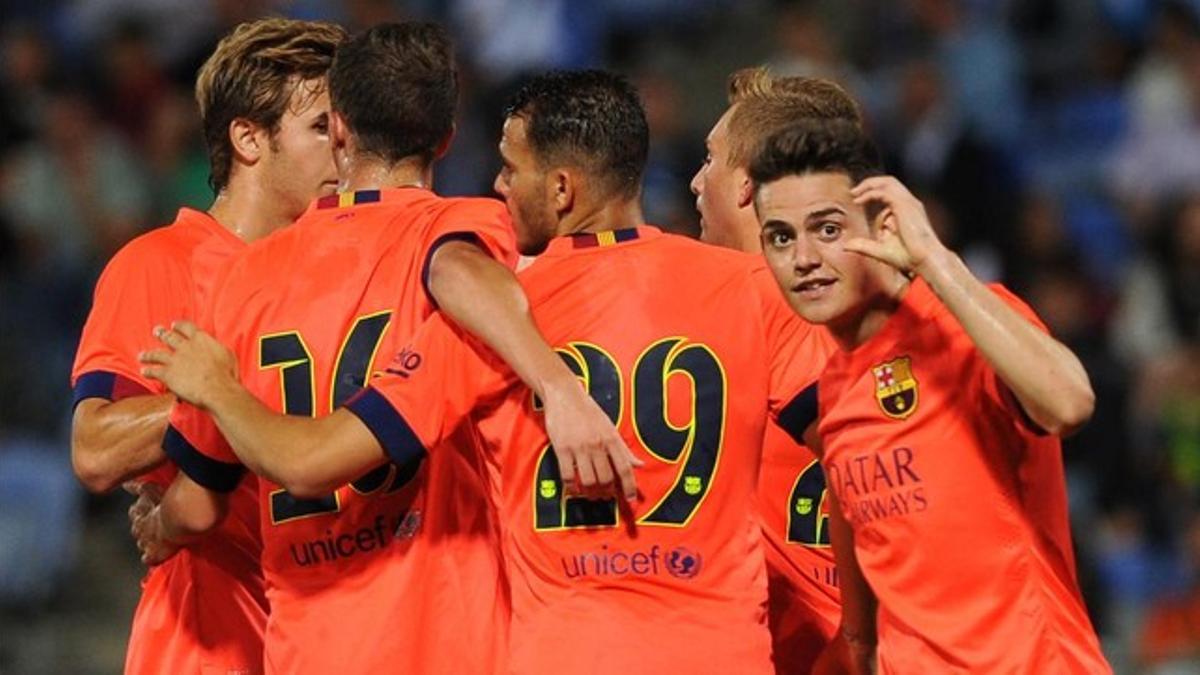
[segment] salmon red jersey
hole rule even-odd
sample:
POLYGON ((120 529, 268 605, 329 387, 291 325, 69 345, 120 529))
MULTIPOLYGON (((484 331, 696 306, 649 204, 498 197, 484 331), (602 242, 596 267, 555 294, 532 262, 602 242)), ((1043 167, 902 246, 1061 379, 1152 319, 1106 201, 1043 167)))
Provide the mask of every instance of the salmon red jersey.
MULTIPOLYGON (((769 621, 772 637, 772 652, 777 673, 807 673, 837 630, 841 616, 840 596, 837 585, 837 572, 828 532, 829 502, 826 497, 825 477, 816 455, 777 425, 768 424, 765 431, 758 487, 758 503, 762 521, 768 577, 769 621)), ((804 350, 797 358, 812 364, 814 382, 828 356, 836 350, 836 344, 826 329, 813 329, 804 350)), ((765 262, 754 276, 764 287, 764 295, 786 307, 786 302, 765 262)), ((816 420, 815 388, 811 393, 811 420, 816 420)))
MULTIPOLYGON (((439 451, 441 438, 473 423, 484 440, 495 481, 513 602, 512 671, 519 673, 580 672, 662 673, 667 672, 772 673, 761 534, 753 503, 762 435, 769 409, 782 412, 814 375, 795 350, 784 350, 767 337, 768 313, 787 307, 764 303, 751 273, 758 261, 749 256, 644 228, 558 238, 520 277, 540 329, 646 465, 636 471, 643 500, 625 508, 612 501, 589 501, 568 496, 542 424, 541 405, 495 357, 436 315, 411 346, 397 357, 394 376, 379 379, 348 407, 366 423, 395 460, 439 451)), ((796 320, 778 341, 801 345, 811 327, 796 320)))
MULTIPOLYGON (((238 483, 231 498, 229 515, 214 532, 147 572, 131 630, 125 670, 129 674, 156 673, 261 672, 262 634, 266 619, 266 602, 259 557, 261 551, 255 482, 252 478, 238 483)), ((211 297, 211 287, 221 267, 246 244, 205 213, 181 208, 175 222, 134 239, 113 257, 97 283, 93 305, 83 331, 72 374, 75 403, 92 397, 114 402, 133 396, 165 393, 162 385, 141 375, 138 352, 158 347, 151 331, 157 325, 169 326, 173 320, 197 318, 211 297)), ((170 462, 140 478, 167 486, 176 472, 170 462)))
MULTIPOLYGON (((878 651, 880 673, 1109 673, 1078 589, 1070 535, 1060 440, 1037 430, 960 325, 923 280, 916 279, 906 292, 897 311, 875 336, 853 351, 835 353, 820 381, 820 427, 828 482, 854 532, 855 549, 862 571, 879 600, 878 651)), ((1042 326, 1030 309, 998 285, 992 291, 1023 315, 1042 326)))
MULTIPOLYGON (((507 611, 498 556, 498 541, 471 435, 454 438, 454 450, 399 466, 387 463, 323 499, 300 499, 262 478, 259 503, 264 549, 262 561, 272 613, 267 624, 265 662, 268 673, 485 672, 501 667, 507 611)), ((362 388, 435 309, 425 288, 427 266, 436 247, 449 240, 471 240, 508 265, 515 263, 515 243, 503 204, 491 199, 445 199, 421 188, 343 193, 318 200, 294 225, 254 244, 232 264, 222 280, 206 327, 238 356, 242 384, 275 411, 304 416, 323 416, 362 388)), ((165 446, 190 478, 212 490, 223 491, 244 471, 210 418, 187 405, 174 409, 165 446)))

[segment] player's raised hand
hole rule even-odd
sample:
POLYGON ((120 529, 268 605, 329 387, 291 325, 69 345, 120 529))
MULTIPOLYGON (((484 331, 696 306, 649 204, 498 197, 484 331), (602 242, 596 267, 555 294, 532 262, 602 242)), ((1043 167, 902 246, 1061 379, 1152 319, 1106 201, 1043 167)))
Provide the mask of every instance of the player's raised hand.
POLYGON ((139 356, 143 374, 162 383, 178 397, 201 408, 205 407, 206 398, 224 386, 236 385, 238 381, 236 358, 230 350, 186 320, 172 323, 172 328, 155 327, 155 337, 171 349, 142 352, 139 356))
POLYGON ((565 489, 570 489, 576 476, 579 484, 573 491, 589 497, 602 497, 622 495, 627 499, 635 499, 638 493, 633 469, 644 464, 630 450, 608 417, 573 378, 566 386, 547 389, 544 402, 546 430, 557 457, 565 489))
POLYGON ((945 249, 933 229, 922 203, 896 178, 889 176, 879 176, 866 179, 852 188, 851 192, 856 203, 863 205, 876 200, 884 205, 883 221, 872 237, 862 237, 849 240, 844 245, 845 250, 875 258, 904 272, 920 272, 923 265, 945 249))

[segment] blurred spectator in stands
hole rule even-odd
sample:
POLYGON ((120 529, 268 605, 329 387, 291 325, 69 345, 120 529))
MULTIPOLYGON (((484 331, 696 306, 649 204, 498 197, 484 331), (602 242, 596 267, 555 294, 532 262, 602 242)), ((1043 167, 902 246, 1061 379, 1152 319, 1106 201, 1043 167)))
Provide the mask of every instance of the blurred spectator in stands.
POLYGON ((602 55, 605 11, 602 2, 571 2, 567 0, 454 0, 449 11, 461 56, 471 59, 476 65, 486 86, 500 86, 525 73, 558 68, 578 68, 599 66, 602 55))
POLYGON ((47 90, 54 75, 53 57, 50 46, 39 31, 29 26, 18 24, 6 27, 0 35, 0 157, 15 146, 32 139, 34 134, 39 132, 48 94, 47 90))
POLYGON ((1109 512, 1086 531, 1091 544, 1096 550, 1099 572, 1106 588, 1109 602, 1105 626, 1105 653, 1111 657, 1116 672, 1129 672, 1129 664, 1136 649, 1135 638, 1143 619, 1146 606, 1152 598, 1165 597, 1177 592, 1186 578, 1167 542, 1151 537, 1145 517, 1136 503, 1137 495, 1129 495, 1127 499, 1109 508, 1109 512))
POLYGON ((179 206, 189 206, 201 210, 207 210, 215 198, 208 184, 209 166, 208 157, 204 148, 195 103, 191 96, 182 91, 168 90, 153 111, 144 134, 143 144, 140 149, 151 179, 152 193, 152 210, 148 223, 155 224, 166 223, 173 219, 179 206))
POLYGON ((864 89, 862 79, 842 53, 836 34, 815 6, 809 5, 798 5, 783 8, 776 20, 775 38, 777 45, 777 51, 770 61, 770 68, 779 75, 817 77, 834 80, 856 94, 864 89))
POLYGON ((984 142, 1002 146, 1019 140, 1024 112, 1024 91, 1020 82, 1022 64, 1017 46, 1000 14, 1002 3, 966 2, 959 0, 916 0, 912 5, 918 25, 928 32, 937 66, 945 82, 949 98, 967 127, 984 142))
POLYGON ((150 28, 140 20, 129 18, 117 23, 104 43, 99 78, 101 90, 98 98, 104 105, 102 112, 107 123, 123 133, 131 144, 142 145, 157 109, 168 90, 168 80, 150 45, 150 28))
POLYGON ((1164 596, 1155 601, 1147 611, 1138 639, 1137 655, 1141 673, 1148 675, 1182 675, 1200 672, 1200 511, 1194 511, 1180 546, 1184 565, 1190 577, 1190 590, 1177 596, 1164 596))
POLYGON ((1129 267, 1123 280, 1119 311, 1113 326, 1114 345, 1120 356, 1134 367, 1177 351, 1188 341, 1200 340, 1200 190, 1164 208, 1157 227, 1145 234, 1141 253, 1129 267))
POLYGON ((98 120, 89 98, 77 88, 59 88, 50 95, 46 105, 43 136, 17 154, 0 192, 0 207, 6 211, 30 260, 54 267, 60 272, 99 265, 119 247, 147 225, 149 198, 144 178, 128 145, 98 120))
POLYGON ((956 247, 963 252, 971 248, 977 272, 987 279, 997 279, 1000 253, 1011 248, 1009 241, 1013 227, 1016 185, 1012 173, 993 148, 975 135, 953 101, 948 98, 936 63, 925 59, 913 59, 901 67, 895 104, 890 107, 890 115, 879 119, 879 136, 885 157, 885 165, 916 190, 934 195, 943 204, 954 226, 956 247))
POLYGON ((642 98, 650 131, 650 146, 643 184, 643 205, 646 221, 670 231, 694 236, 698 234, 698 226, 693 197, 688 186, 691 177, 702 160, 703 145, 696 143, 686 127, 681 107, 681 93, 673 80, 662 74, 646 72, 634 78, 642 98))
POLYGON ((1120 149, 1115 154, 1109 171, 1113 191, 1127 202, 1136 214, 1144 214, 1152 205, 1152 201, 1200 185, 1200 21, 1195 10, 1181 3, 1166 3, 1160 13, 1147 52, 1127 85, 1126 93, 1132 117, 1131 128, 1120 149))

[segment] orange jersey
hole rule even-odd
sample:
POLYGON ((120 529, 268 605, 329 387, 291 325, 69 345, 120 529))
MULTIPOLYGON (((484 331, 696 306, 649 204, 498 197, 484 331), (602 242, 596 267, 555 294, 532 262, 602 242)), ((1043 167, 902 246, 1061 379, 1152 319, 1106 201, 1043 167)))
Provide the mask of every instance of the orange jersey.
MULTIPOLYGON (((229 515, 215 532, 147 572, 132 623, 125 673, 261 673, 262 639, 267 607, 259 558, 261 552, 255 480, 242 481, 231 499, 229 515)), ((93 306, 83 331, 72 375, 76 403, 90 397, 116 401, 132 396, 164 393, 161 384, 141 376, 138 352, 156 347, 152 329, 180 318, 196 317, 209 298, 218 269, 246 244, 206 214, 184 208, 172 225, 155 230, 130 242, 113 257, 97 283, 93 306)), ((169 463, 142 478, 166 486, 177 469, 169 463)))
POLYGON ((391 376, 379 379, 347 407, 366 423, 395 461, 441 451, 441 439, 475 425, 485 442, 504 533, 504 551, 513 596, 512 671, 518 673, 600 672, 643 673, 684 672, 772 673, 761 534, 753 503, 762 435, 769 409, 779 411, 816 374, 800 353, 778 347, 765 328, 776 324, 791 329, 777 341, 802 344, 811 327, 799 321, 774 321, 773 310, 794 316, 784 305, 764 303, 751 274, 756 258, 643 228, 559 238, 520 276, 541 331, 616 425, 629 445, 647 464, 636 472, 643 499, 626 510, 613 501, 590 501, 565 496, 557 462, 541 423, 540 405, 496 357, 437 316, 426 326, 412 346, 397 355, 391 376))
MULTIPOLYGON (((879 600, 878 649, 880 673, 1109 673, 1078 590, 1069 527, 1060 441, 1037 430, 957 321, 920 278, 906 291, 899 308, 875 337, 853 351, 835 353, 820 381, 820 425, 828 483, 853 529, 858 563, 879 600)), ((998 285, 994 292, 1023 315, 1041 325, 1030 309, 998 285)))
MULTIPOLYGON (((271 609, 266 634, 265 663, 269 673, 381 672, 484 673, 501 667, 507 612, 495 525, 489 507, 472 435, 454 439, 462 453, 448 451, 425 461, 384 465, 322 499, 299 499, 261 478, 260 511, 264 549, 262 561, 271 609)), ((503 204, 491 199, 443 199, 421 188, 350 192, 321 199, 292 226, 252 246, 231 265, 220 286, 207 327, 239 356, 242 384, 274 410, 302 416, 322 416, 360 390, 370 373, 380 369, 435 309, 424 288, 428 263, 437 245, 451 239, 472 239, 509 265, 515 262, 515 243, 503 204)), ((168 451, 193 480, 217 492, 226 489, 244 471, 209 417, 188 406, 176 406, 168 433, 168 451)))
MULTIPOLYGON (((815 454, 776 425, 768 425, 765 432, 758 488, 758 503, 762 521, 768 577, 769 620, 772 636, 772 653, 777 673, 807 673, 837 630, 841 616, 836 567, 829 539, 825 476, 815 454)), ((836 344, 825 329, 814 329, 804 354, 799 357, 811 360, 815 372, 819 373, 826 358, 836 350, 836 344)), ((786 307, 786 302, 764 260, 755 277, 764 287, 764 294, 786 307)), ((815 420, 817 403, 815 386, 805 397, 808 408, 805 419, 815 420)))

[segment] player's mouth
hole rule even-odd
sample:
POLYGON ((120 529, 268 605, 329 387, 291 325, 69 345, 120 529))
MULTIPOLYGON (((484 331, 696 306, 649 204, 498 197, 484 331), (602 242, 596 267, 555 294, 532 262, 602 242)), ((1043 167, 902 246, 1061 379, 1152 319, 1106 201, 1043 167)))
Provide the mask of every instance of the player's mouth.
POLYGON ((830 278, 810 278, 795 284, 791 288, 791 292, 808 301, 812 301, 820 299, 828 293, 830 288, 836 281, 836 279, 830 278))

